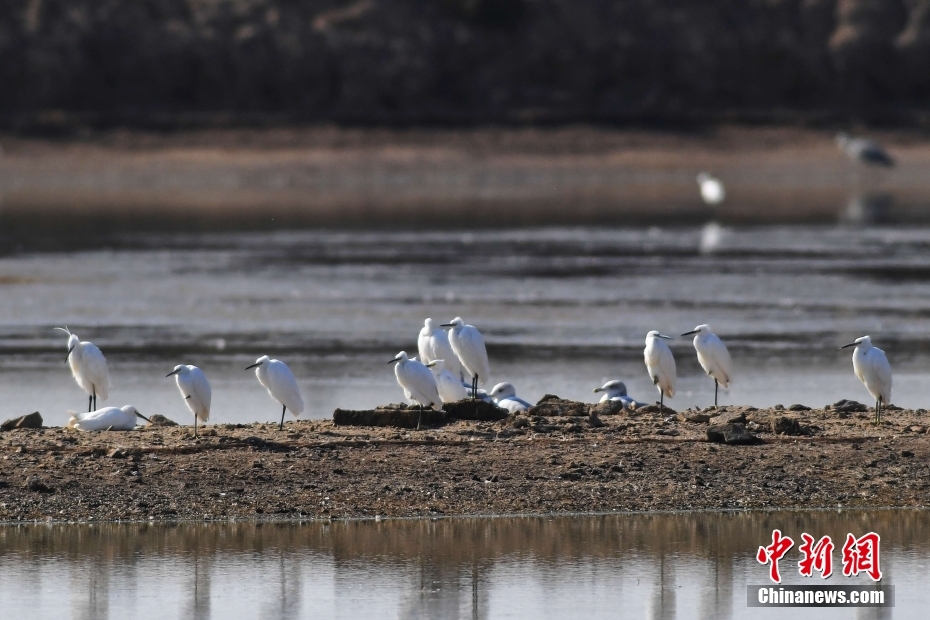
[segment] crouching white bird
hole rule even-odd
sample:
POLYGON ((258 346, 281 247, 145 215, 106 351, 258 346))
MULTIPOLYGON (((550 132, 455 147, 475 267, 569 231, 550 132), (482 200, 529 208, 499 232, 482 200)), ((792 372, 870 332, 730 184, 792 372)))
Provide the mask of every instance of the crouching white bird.
POLYGON ((675 360, 668 346, 662 340, 672 338, 662 334, 655 330, 651 330, 646 336, 644 354, 645 364, 651 380, 660 393, 660 414, 664 405, 664 397, 674 398, 675 389, 674 385, 677 373, 675 360))
POLYGON ((693 345, 697 353, 698 360, 705 372, 715 380, 715 408, 717 407, 718 397, 718 386, 722 385, 726 390, 730 385, 732 373, 732 361, 729 353, 723 342, 713 333, 707 324, 697 325, 694 330, 682 334, 682 336, 695 335, 693 345))
POLYGON ((468 395, 464 386, 459 377, 455 375, 447 368, 443 359, 436 359, 425 365, 430 368, 436 380, 439 396, 443 403, 455 402, 466 399, 468 395))
POLYGON ((406 351, 401 351, 392 359, 387 364, 395 364, 395 375, 398 383, 404 390, 406 396, 414 401, 419 405, 420 411, 417 428, 419 431, 422 421, 422 407, 431 407, 438 411, 442 411, 440 397, 436 380, 428 367, 418 360, 408 358, 406 351))
POLYGON ((628 396, 627 388, 624 382, 620 380, 612 380, 607 382, 603 386, 593 389, 594 393, 604 392, 599 401, 600 402, 612 401, 621 402, 625 408, 637 408, 640 404, 636 400, 628 396))
POLYGON ((198 420, 205 423, 209 420, 212 392, 210 385, 204 373, 198 367, 191 365, 177 365, 172 372, 168 373, 166 377, 175 376, 176 382, 182 396, 187 406, 194 416, 194 435, 197 436, 197 426, 198 420))
POLYGON ((126 430, 134 429, 139 418, 151 423, 149 419, 144 416, 133 406, 128 405, 120 408, 114 407, 107 407, 84 413, 68 412, 70 416, 67 427, 85 431, 126 430))
POLYGON ((448 324, 441 325, 449 328, 449 340, 453 351, 460 361, 472 385, 471 390, 472 398, 476 397, 479 385, 485 385, 490 374, 488 356, 482 335, 474 326, 465 324, 461 317, 457 317, 448 324))
POLYGON ((453 376, 458 377, 460 381, 465 377, 460 361, 452 349, 447 332, 434 324, 433 319, 427 318, 424 322, 424 326, 421 330, 418 337, 418 348, 420 360, 425 364, 437 360, 444 360, 445 366, 453 376))
POLYGON ((489 395, 494 401, 497 406, 505 409, 512 414, 518 413, 529 409, 532 405, 516 395, 515 387, 509 382, 502 382, 494 386, 489 395))
POLYGON ((265 355, 257 359, 255 363, 248 366, 245 370, 255 368, 258 380, 267 390, 270 396, 282 405, 281 421, 279 425, 279 430, 283 430, 283 424, 285 413, 288 409, 297 418, 304 410, 304 403, 297 382, 288 366, 283 362, 265 355))
POLYGON ((854 372, 876 401, 875 408, 876 415, 875 423, 880 424, 882 406, 887 405, 891 398, 892 380, 891 369, 884 351, 872 345, 870 336, 863 336, 848 344, 841 346, 841 350, 850 347, 855 347, 852 357, 854 372))
POLYGON ((88 413, 96 409, 98 394, 103 401, 107 400, 110 383, 107 361, 99 348, 89 341, 82 341, 66 327, 62 328, 54 328, 68 334, 68 352, 67 359, 76 383, 88 394, 88 413))
POLYGON ((706 172, 700 172, 696 178, 702 199, 707 205, 716 205, 721 203, 725 200, 726 194, 723 183, 718 179, 706 172))

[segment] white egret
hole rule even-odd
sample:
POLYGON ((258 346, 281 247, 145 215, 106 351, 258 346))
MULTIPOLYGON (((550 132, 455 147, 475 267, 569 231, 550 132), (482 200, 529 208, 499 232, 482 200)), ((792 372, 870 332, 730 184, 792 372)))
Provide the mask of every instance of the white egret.
POLYGON ((304 403, 297 382, 288 366, 283 362, 265 355, 257 359, 255 363, 246 367, 246 371, 255 367, 257 379, 265 387, 272 398, 282 404, 282 412, 279 430, 283 430, 284 413, 288 410, 297 418, 304 410, 304 403))
POLYGON ((449 338, 452 349, 460 361, 472 384, 471 392, 474 399, 477 394, 478 386, 486 384, 490 372, 487 353, 483 337, 474 326, 465 324, 461 317, 457 317, 448 324, 441 325, 444 327, 450 327, 449 338))
POLYGON ((624 382, 620 380, 613 380, 606 382, 603 386, 593 389, 594 393, 604 393, 598 402, 603 402, 612 401, 621 402, 625 408, 636 408, 641 404, 628 395, 627 388, 624 382))
POLYGON ((460 361, 452 349, 447 332, 435 325, 431 317, 424 320, 424 326, 421 330, 418 339, 418 348, 420 359, 424 364, 440 359, 445 361, 445 366, 453 376, 458 376, 460 380, 464 378, 463 370, 460 361))
POLYGON ((884 351, 872 345, 870 336, 863 336, 850 343, 840 347, 841 350, 850 347, 855 347, 852 357, 854 371, 856 375, 865 386, 875 400, 876 424, 880 424, 881 418, 881 407, 889 403, 891 398, 892 378, 891 369, 884 351))
POLYGON ((861 163, 871 166, 893 167, 895 163, 893 158, 887 153, 881 145, 874 141, 865 138, 857 137, 853 137, 845 133, 839 133, 836 138, 836 142, 839 147, 849 159, 861 163))
POLYGON ((175 376, 176 383, 187 406, 194 416, 194 435, 197 436, 197 424, 199 420, 205 423, 209 420, 212 392, 210 385, 204 373, 198 367, 191 365, 177 365, 172 372, 168 373, 166 377, 175 376))
POLYGON ((726 194, 723 183, 718 179, 706 172, 701 172, 697 175, 696 179, 699 186, 702 199, 707 205, 717 205, 721 203, 725 200, 726 194))
POLYGON ((420 411, 417 428, 419 431, 422 421, 422 411, 423 407, 429 406, 438 411, 442 411, 440 397, 436 380, 428 367, 418 360, 408 358, 406 351, 401 351, 394 358, 386 363, 395 365, 395 374, 398 383, 404 390, 406 397, 413 400, 419 405, 420 411))
POLYGON ((98 394, 103 401, 107 400, 110 383, 107 361, 99 348, 89 341, 80 341, 76 334, 72 334, 67 327, 63 328, 54 328, 68 334, 68 353, 67 360, 71 369, 73 377, 77 383, 88 395, 88 412, 96 410, 98 394))
POLYGON ((660 393, 660 414, 664 405, 664 397, 673 398, 675 391, 674 385, 677 375, 676 364, 672 353, 662 339, 670 340, 672 338, 662 334, 655 330, 647 332, 645 343, 644 356, 645 364, 651 380, 660 393))
POLYGON ((107 407, 84 413, 79 413, 72 411, 68 411, 70 418, 67 427, 85 431, 123 430, 130 430, 134 429, 139 418, 151 423, 149 419, 141 414, 134 406, 127 405, 120 408, 114 407, 107 407))
POLYGON ((532 405, 516 395, 515 387, 509 382, 504 382, 496 384, 488 395, 492 398, 497 406, 507 410, 512 414, 515 414, 529 409, 532 405))
POLYGON ((443 403, 454 402, 466 399, 468 396, 465 387, 459 378, 452 373, 445 365, 445 360, 441 359, 436 359, 425 365, 430 368, 436 380, 439 395, 443 403))
POLYGON ((715 380, 715 409, 718 405, 718 385, 722 385, 726 389, 730 385, 732 373, 732 361, 729 353, 723 342, 713 333, 707 324, 697 325, 695 329, 681 335, 683 336, 694 335, 693 344, 697 354, 698 360, 705 372, 715 380))

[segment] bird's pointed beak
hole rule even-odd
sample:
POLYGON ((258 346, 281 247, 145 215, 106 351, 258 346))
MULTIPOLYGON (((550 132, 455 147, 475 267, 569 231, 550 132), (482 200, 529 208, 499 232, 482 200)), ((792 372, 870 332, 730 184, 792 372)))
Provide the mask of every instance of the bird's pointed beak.
POLYGON ((165 378, 170 377, 177 374, 181 370, 173 370, 173 371, 167 374, 165 378))
POLYGON ((661 338, 669 340, 673 339, 672 337, 667 335, 661 334, 657 334, 658 337, 661 338))
POLYGON ((840 350, 845 349, 850 347, 854 347, 858 345, 858 343, 854 342, 847 344, 840 347, 840 350))
POLYGON ((73 346, 69 348, 66 357, 66 363, 74 348, 74 346, 73 346))
POLYGON ((692 335, 699 333, 699 330, 694 330, 681 334, 682 337, 692 335))
POLYGON ((136 416, 142 419, 151 424, 152 423, 151 420, 137 411, 136 412, 136 416))
POLYGON ((249 370, 253 368, 257 367, 261 365, 261 363, 255 363, 245 368, 245 370, 249 370))
POLYGON ((424 365, 428 367, 433 367, 436 365, 436 361, 434 360, 424 365))
POLYGON ((392 364, 400 361, 400 360, 399 356, 398 358, 394 358, 388 361, 387 364, 392 364))
POLYGON ((441 324, 440 327, 452 327, 455 325, 450 323, 451 324, 441 324))
POLYGON ((595 393, 602 391, 602 388, 600 387, 596 387, 598 388, 594 388, 593 391, 595 393))

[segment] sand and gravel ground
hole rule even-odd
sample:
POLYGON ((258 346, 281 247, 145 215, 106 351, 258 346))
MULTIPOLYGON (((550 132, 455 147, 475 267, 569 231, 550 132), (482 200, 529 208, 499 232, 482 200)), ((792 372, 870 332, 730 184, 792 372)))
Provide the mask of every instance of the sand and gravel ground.
POLYGON ((0 521, 354 518, 613 511, 927 506, 930 502, 930 441, 925 410, 889 410, 880 426, 873 425, 871 411, 803 410, 760 410, 750 407, 723 407, 718 417, 704 422, 711 412, 686 411, 676 416, 644 410, 595 417, 523 415, 494 422, 458 421, 423 430, 336 426, 330 421, 289 421, 282 432, 274 424, 210 425, 195 439, 190 427, 140 427, 136 431, 86 433, 62 428, 20 429, 0 434, 0 521), (759 440, 753 445, 727 445, 706 440, 709 425, 740 420, 759 440), (801 435, 774 434, 774 427, 801 435))

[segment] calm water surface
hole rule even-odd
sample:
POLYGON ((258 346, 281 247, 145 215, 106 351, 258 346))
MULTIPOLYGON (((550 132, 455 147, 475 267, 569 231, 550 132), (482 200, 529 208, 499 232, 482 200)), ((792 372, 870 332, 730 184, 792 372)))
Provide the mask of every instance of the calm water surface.
MULTIPOLYGON (((656 397, 642 365, 643 335, 652 328, 676 335, 707 321, 730 346, 737 369, 733 387, 722 396, 722 403, 823 405, 841 398, 870 399, 852 373, 849 353, 836 347, 866 333, 887 352, 895 373, 894 404, 911 407, 930 407, 924 384, 930 367, 930 227, 791 226, 735 228, 685 228, 544 228, 496 231, 344 232, 325 231, 115 236, 103 247, 75 253, 23 253, 0 257, 0 365, 5 385, 0 417, 40 410, 49 424, 64 424, 67 410, 86 407, 86 399, 65 368, 65 337, 51 328, 63 324, 101 346, 110 361, 113 387, 108 405, 135 404, 143 413, 160 413, 185 422, 190 417, 166 373, 177 363, 194 363, 205 369, 214 386, 213 423, 275 420, 279 410, 244 366, 266 352, 289 363, 300 381, 311 417, 329 417, 335 407, 363 408, 402 399, 387 360, 402 348, 413 354, 423 317, 447 320, 459 314, 485 332, 491 360, 492 383, 509 379, 528 401, 550 393, 581 400, 593 398, 592 389, 610 378, 624 378, 633 396, 644 400, 656 397)), ((701 373, 687 338, 671 343, 678 359, 679 385, 672 407, 704 406, 713 399, 713 385, 701 373)))
MULTIPOLYGON (((280 618, 651 618, 778 618, 787 615, 802 618, 925 618, 930 599, 926 576, 930 561, 930 514, 925 510, 855 512, 662 514, 545 518, 515 518, 287 524, 73 525, 7 526, 0 528, 0 608, 5 618, 57 619, 280 618), (883 584, 895 585, 895 608, 844 610, 771 610, 746 607, 746 585, 765 585, 768 571, 753 558, 758 545, 771 542, 771 530, 776 527, 799 541, 801 532, 843 540, 848 531, 860 535, 875 529, 882 537, 883 584)), ((822 583, 797 575, 796 547, 781 564, 784 584, 822 583)), ((844 578, 837 569, 826 585, 868 585, 868 578, 844 578)), ((834 566, 840 566, 840 551, 834 551, 834 566)))

